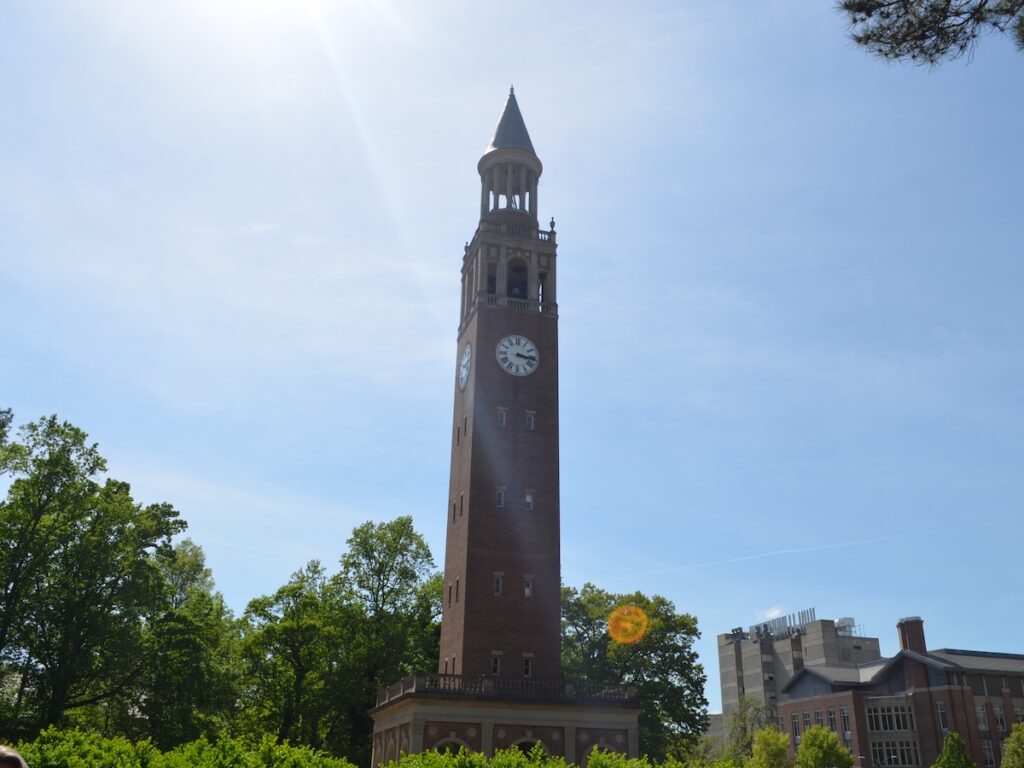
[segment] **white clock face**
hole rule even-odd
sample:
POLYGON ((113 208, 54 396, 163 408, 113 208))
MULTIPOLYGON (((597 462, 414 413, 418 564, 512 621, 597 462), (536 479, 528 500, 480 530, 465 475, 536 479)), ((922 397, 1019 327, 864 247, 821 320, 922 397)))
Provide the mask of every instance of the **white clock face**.
POLYGON ((535 371, 539 364, 539 353, 535 344, 526 337, 518 335, 509 335, 500 340, 496 349, 496 356, 499 364, 508 374, 516 376, 525 376, 535 371))
POLYGON ((458 384, 460 391, 464 390, 468 382, 469 374, 471 369, 472 355, 472 350, 471 345, 467 343, 464 348, 460 357, 458 377, 458 384))

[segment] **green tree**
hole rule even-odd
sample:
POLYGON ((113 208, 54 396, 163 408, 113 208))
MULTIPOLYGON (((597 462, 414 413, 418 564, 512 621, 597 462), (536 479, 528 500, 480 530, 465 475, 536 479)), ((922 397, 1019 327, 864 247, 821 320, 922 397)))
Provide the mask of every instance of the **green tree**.
POLYGON ((206 567, 203 550, 188 538, 176 544, 169 557, 159 558, 157 564, 163 574, 167 608, 147 625, 145 636, 145 665, 140 694, 141 708, 146 720, 145 731, 162 750, 203 736, 214 738, 224 733, 233 716, 238 695, 239 636, 238 626, 220 594, 215 592, 211 571, 206 567))
POLYGON ((726 725, 726 738, 724 748, 724 756, 738 765, 742 765, 752 756, 755 737, 771 720, 771 706, 741 695, 736 710, 728 715, 726 725))
POLYGON ((945 59, 955 59, 971 52, 979 37, 986 34, 1012 32, 1019 48, 1024 52, 1024 0, 840 0, 839 7, 849 20, 851 39, 880 57, 891 60, 908 60, 920 63, 935 64, 945 59))
POLYGON ((950 732, 945 737, 942 750, 932 768, 975 768, 975 764, 968 754, 966 747, 960 735, 955 732, 950 732))
POLYGON ((768 725, 755 732, 753 740, 751 758, 745 763, 745 768, 792 768, 793 763, 789 756, 789 740, 787 735, 772 725, 768 725))
POLYGON ((434 561, 426 542, 413 526, 411 517, 403 516, 384 523, 367 522, 357 527, 347 541, 348 549, 341 559, 341 570, 334 581, 345 603, 360 619, 348 622, 345 635, 347 650, 342 663, 336 668, 337 682, 331 687, 335 690, 347 689, 348 694, 335 703, 336 710, 344 714, 332 722, 328 744, 332 752, 345 755, 358 764, 369 763, 373 723, 368 711, 375 705, 377 690, 419 669, 436 668, 439 651, 439 622, 441 603, 441 578, 434 572, 434 561))
POLYGON ((272 595, 253 599, 244 613, 247 624, 243 646, 243 655, 247 676, 245 708, 254 722, 250 730, 254 733, 265 731, 273 733, 279 743, 289 740, 317 747, 321 742, 321 724, 326 715, 323 698, 340 643, 338 606, 323 567, 316 561, 311 561, 305 568, 293 574, 289 581, 272 595))
POLYGON ((843 746, 836 733, 824 727, 816 725, 804 731, 796 755, 796 768, 853 768, 853 756, 850 751, 843 746))
POLYGON ((1003 753, 1000 768, 1024 768, 1024 723, 1017 723, 1013 725, 1010 735, 1003 744, 1003 753))
POLYGON ((13 478, 0 511, 0 570, 6 578, 0 611, 0 655, 8 681, 17 681, 17 692, 3 713, 5 732, 23 733, 64 720, 66 711, 122 698, 141 676, 143 624, 160 608, 164 584, 154 558, 169 552, 171 538, 186 527, 169 504, 139 505, 133 500, 128 484, 114 479, 96 480, 107 464, 83 431, 52 416, 21 427, 18 451, 5 450, 5 469, 13 478))
POLYGON ((640 593, 625 595, 611 594, 587 582, 581 589, 562 588, 562 638, 563 670, 567 676, 605 682, 634 683, 644 707, 640 716, 641 749, 659 760, 671 754, 681 758, 705 730, 707 701, 702 693, 706 676, 692 645, 699 636, 696 618, 689 614, 678 613, 671 602, 660 596, 648 597, 640 593), (635 643, 624 644, 613 641, 608 633, 608 618, 614 609, 627 604, 638 606, 650 620, 646 634, 635 643))

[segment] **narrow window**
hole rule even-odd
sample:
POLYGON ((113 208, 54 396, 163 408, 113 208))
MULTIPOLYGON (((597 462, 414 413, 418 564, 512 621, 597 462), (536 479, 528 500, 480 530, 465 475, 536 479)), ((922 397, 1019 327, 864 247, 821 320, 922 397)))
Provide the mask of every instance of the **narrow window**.
POLYGON ((937 704, 937 708, 939 723, 943 732, 949 731, 945 703, 940 700, 937 704))
POLYGON ((529 655, 524 655, 523 660, 523 677, 532 677, 532 664, 533 658, 529 655))
POLYGON ((463 433, 468 434, 468 417, 464 416, 463 429, 463 433))
POLYGON ((530 512, 534 511, 534 496, 532 492, 526 492, 524 499, 524 507, 525 511, 530 512))
POLYGON ((997 729, 1000 731, 1006 731, 1007 729, 1004 709, 1003 704, 999 703, 993 705, 993 706, 997 729))
POLYGON ((504 488, 498 488, 496 492, 496 507, 499 509, 503 509, 505 505, 505 492, 504 488))
POLYGON ((450 583, 448 586, 448 605, 450 606, 452 603, 452 586, 450 583))
POLYGON ((794 713, 791 716, 791 722, 792 734, 794 746, 800 745, 800 728, 798 715, 794 713))
POLYGON ((822 710, 814 710, 814 721, 816 726, 823 726, 822 710))
POLYGON ((452 659, 452 674, 457 674, 456 663, 456 655, 453 654, 452 659))
POLYGON ((504 429, 507 425, 507 408, 499 407, 498 410, 498 427, 504 429))
POLYGON ((526 416, 526 430, 529 432, 535 432, 535 413, 527 411, 526 416))
POLYGON ((979 730, 987 732, 989 729, 987 715, 984 704, 976 704, 976 714, 979 730))
POLYGON ((811 727, 811 719, 810 712, 804 710, 803 715, 803 727, 805 731, 811 727))
POLYGON ((455 602, 458 603, 459 599, 459 589, 460 581, 461 580, 457 579, 455 585, 455 602))
POLYGON ((444 664, 444 674, 448 675, 449 666, 449 662, 447 657, 445 657, 444 664))
POLYGON ((455 522, 456 516, 456 505, 453 501, 452 520, 454 522, 455 522))
POLYGON ((464 509, 464 494, 460 493, 459 502, 459 515, 463 517, 464 509))
POLYGON ((827 709, 827 716, 829 729, 833 732, 837 731, 836 730, 836 717, 834 709, 827 709))
POLYGON ((524 598, 533 598, 533 578, 527 575, 524 579, 524 598))
POLYGON ((843 732, 846 734, 850 732, 850 724, 848 710, 846 707, 840 707, 840 714, 843 732))
POLYGON ((456 445, 459 446, 460 442, 460 436, 461 430, 458 426, 457 428, 456 441, 456 445))
POLYGON ((500 674, 501 653, 493 653, 491 659, 491 674, 496 676, 500 674))
POLYGON ((493 579, 493 592, 496 597, 502 596, 503 592, 503 576, 500 574, 494 574, 493 579))

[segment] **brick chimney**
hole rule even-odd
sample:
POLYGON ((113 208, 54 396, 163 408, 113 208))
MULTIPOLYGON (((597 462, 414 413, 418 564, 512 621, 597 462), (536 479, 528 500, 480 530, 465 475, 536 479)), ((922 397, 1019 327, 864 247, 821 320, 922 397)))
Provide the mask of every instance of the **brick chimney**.
POLYGON ((897 625, 901 649, 921 653, 927 652, 922 618, 916 617, 907 617, 900 620, 897 625))

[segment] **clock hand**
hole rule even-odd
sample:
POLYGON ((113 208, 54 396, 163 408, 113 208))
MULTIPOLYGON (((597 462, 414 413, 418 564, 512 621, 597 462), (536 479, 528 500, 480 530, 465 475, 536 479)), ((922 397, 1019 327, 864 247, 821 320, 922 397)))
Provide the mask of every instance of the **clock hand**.
POLYGON ((528 356, 523 354, 519 352, 515 352, 516 356, 523 359, 533 361, 537 359, 533 356, 528 356))

